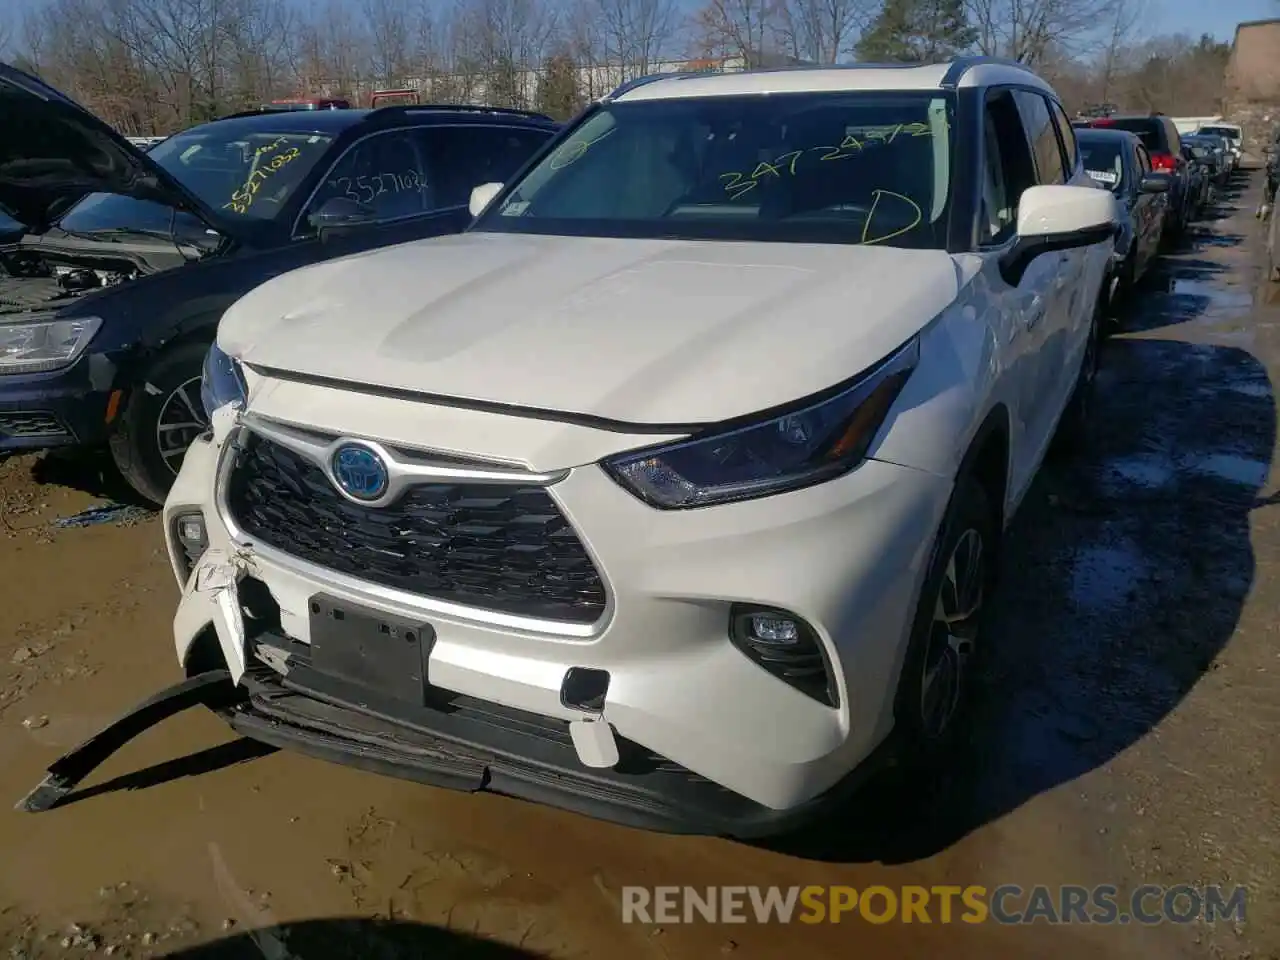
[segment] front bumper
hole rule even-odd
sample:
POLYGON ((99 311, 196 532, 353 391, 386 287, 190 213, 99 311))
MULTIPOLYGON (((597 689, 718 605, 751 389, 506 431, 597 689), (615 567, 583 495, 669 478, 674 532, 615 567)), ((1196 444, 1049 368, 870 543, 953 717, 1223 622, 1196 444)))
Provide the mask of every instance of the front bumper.
POLYGON ((560 633, 474 611, 416 608, 364 582, 310 566, 272 548, 238 539, 215 492, 221 458, 233 433, 232 414, 220 410, 212 437, 192 445, 165 508, 165 532, 176 576, 185 589, 175 621, 176 653, 187 669, 207 669, 211 644, 249 696, 228 718, 245 735, 337 761, 445 786, 491 790, 642 826, 748 836, 778 831, 858 782, 881 755, 892 724, 893 697, 928 552, 950 492, 947 480, 874 460, 835 482, 764 500, 684 512, 656 512, 624 492, 595 467, 578 468, 550 489, 589 546, 610 589, 607 615, 584 631, 560 633), (319 593, 387 618, 413 618, 433 629, 423 702, 413 703, 312 669, 310 607, 319 593), (752 662, 728 640, 728 607, 736 601, 792 610, 813 625, 833 666, 841 706, 833 708, 808 697, 752 662), (571 668, 609 671, 607 699, 597 717, 565 704, 561 691, 571 668), (610 768, 592 767, 574 726, 594 722, 617 747, 618 761, 610 768), (194 565, 175 534, 181 517, 202 516, 208 549, 194 565), (255 619, 238 613, 250 597, 265 598, 270 609, 255 619))
POLYGON ((65 369, 46 373, 0 375, 0 452, 16 452, 82 445, 95 445, 106 441, 108 431, 108 411, 111 394, 109 372, 103 375, 109 364, 100 356, 90 356, 65 369))

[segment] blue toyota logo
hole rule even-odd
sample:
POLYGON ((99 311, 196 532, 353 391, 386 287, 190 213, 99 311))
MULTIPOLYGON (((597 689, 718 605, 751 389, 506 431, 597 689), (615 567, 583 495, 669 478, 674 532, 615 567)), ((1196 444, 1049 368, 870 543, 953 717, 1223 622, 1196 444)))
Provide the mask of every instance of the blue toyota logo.
POLYGON ((389 483, 389 474, 385 462, 372 450, 362 445, 346 444, 335 450, 332 459, 332 471, 336 485, 351 498, 366 501, 377 500, 386 493, 389 483))

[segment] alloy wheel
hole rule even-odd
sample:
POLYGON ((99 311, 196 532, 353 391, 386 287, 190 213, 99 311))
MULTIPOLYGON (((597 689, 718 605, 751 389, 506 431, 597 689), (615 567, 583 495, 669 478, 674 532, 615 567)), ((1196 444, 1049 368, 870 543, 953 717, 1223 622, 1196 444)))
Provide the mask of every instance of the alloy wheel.
POLYGON ((156 428, 156 443, 159 454, 166 467, 176 476, 180 468, 187 448, 209 425, 200 396, 201 377, 197 377, 184 382, 166 397, 161 407, 156 428))
POLYGON ((928 738, 937 739, 946 733, 959 710, 980 623, 986 576, 983 538, 977 529, 969 528, 958 539, 946 566, 937 595, 924 662, 920 703, 922 730, 928 738))

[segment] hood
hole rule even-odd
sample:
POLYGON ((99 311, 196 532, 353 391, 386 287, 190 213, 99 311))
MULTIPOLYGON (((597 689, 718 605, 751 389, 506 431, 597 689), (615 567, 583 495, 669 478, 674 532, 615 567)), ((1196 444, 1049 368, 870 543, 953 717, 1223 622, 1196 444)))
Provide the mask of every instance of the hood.
POLYGON ((276 278, 244 297, 225 314, 218 331, 221 348, 253 366, 432 395, 582 415, 635 424, 687 424, 718 421, 796 400, 848 379, 883 358, 954 301, 959 285, 957 266, 946 252, 843 245, 575 238, 474 232, 408 244, 310 266, 276 278))
POLYGON ((39 231, 47 228, 57 215, 91 192, 117 193, 183 208, 209 221, 209 213, 198 200, 134 146, 91 113, 40 80, 9 65, 0 63, 0 115, 3 119, 3 134, 0 138, 0 207, 30 230, 39 231))

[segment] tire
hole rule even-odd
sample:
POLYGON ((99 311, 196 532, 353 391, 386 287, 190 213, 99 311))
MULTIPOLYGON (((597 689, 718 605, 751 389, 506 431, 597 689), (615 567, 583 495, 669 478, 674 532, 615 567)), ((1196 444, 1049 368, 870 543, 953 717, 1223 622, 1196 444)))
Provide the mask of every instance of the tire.
POLYGON ((915 612, 908 648, 895 695, 895 725, 902 757, 907 764, 931 767, 943 758, 966 720, 971 696, 971 670, 981 646, 986 606, 995 586, 999 531, 996 514, 985 490, 970 473, 961 473, 934 543, 934 549, 915 612))
POLYGON ((110 449, 115 465, 129 486, 144 499, 157 506, 162 505, 175 478, 186 448, 208 425, 199 397, 199 384, 208 343, 190 342, 174 346, 155 357, 129 389, 125 405, 110 439, 110 449))

